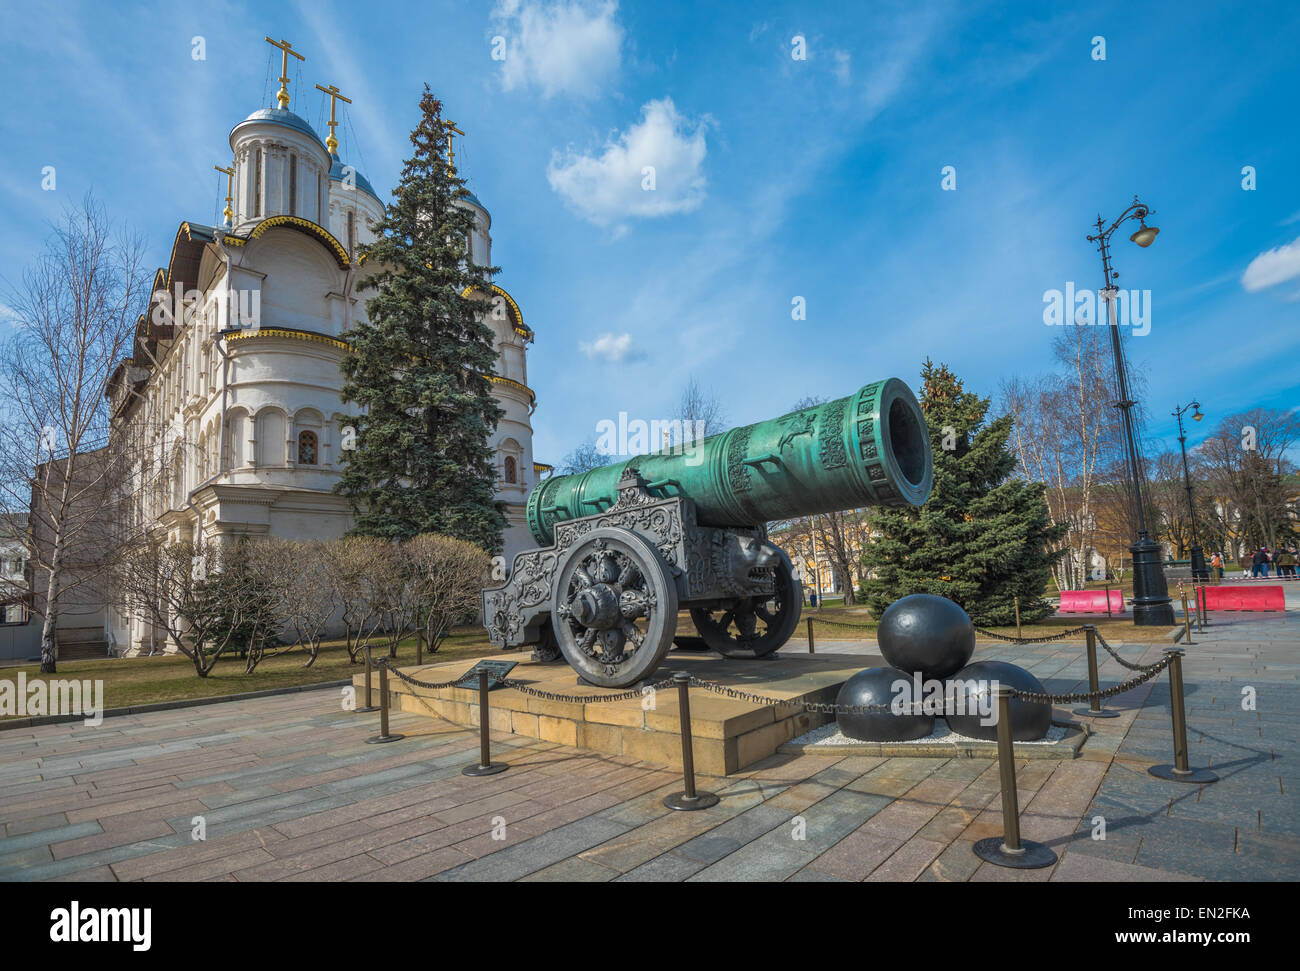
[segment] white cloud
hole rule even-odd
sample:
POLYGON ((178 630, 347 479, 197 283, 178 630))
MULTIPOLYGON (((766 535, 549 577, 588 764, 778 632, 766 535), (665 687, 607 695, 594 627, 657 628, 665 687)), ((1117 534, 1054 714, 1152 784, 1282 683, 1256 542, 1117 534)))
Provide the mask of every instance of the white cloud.
POLYGON ((547 5, 535 0, 499 0, 492 13, 493 27, 506 40, 505 57, 502 63, 502 85, 505 90, 537 86, 546 98, 562 93, 592 98, 605 90, 607 80, 619 70, 624 29, 616 20, 617 3, 612 0, 595 4, 586 0, 565 0, 547 5))
POLYGON ((642 108, 642 120, 621 134, 608 140, 599 154, 579 154, 570 149, 562 156, 556 151, 548 167, 548 180, 552 188, 585 218, 599 226, 613 225, 628 217, 658 217, 695 210, 703 203, 707 188, 702 166, 707 153, 706 132, 710 120, 707 116, 693 123, 678 113, 670 97, 646 103, 642 108))
POLYGON ((848 52, 840 50, 836 50, 831 53, 835 62, 833 70, 835 76, 838 82, 842 85, 849 85, 851 78, 851 56, 848 52))
POLYGON ((604 333, 591 342, 579 341, 579 349, 591 359, 617 363, 638 360, 645 356, 642 352, 633 348, 633 340, 630 334, 626 332, 617 336, 611 333, 604 333))
POLYGON ((1290 243, 1262 253, 1253 259, 1242 275, 1241 282, 1244 289, 1248 292, 1256 292, 1300 276, 1300 237, 1290 243))

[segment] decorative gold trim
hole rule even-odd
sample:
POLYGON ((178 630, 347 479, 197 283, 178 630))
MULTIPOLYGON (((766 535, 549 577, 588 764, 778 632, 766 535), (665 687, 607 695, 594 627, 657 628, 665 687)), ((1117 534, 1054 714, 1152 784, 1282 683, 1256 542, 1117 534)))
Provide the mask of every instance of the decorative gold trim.
MULTIPOLYGON (((534 332, 524 323, 521 310, 511 295, 498 285, 492 284, 490 289, 503 297, 514 314, 513 330, 522 337, 530 339, 534 338, 534 332)), ((474 288, 468 287, 462 292, 461 297, 468 297, 474 288)))
POLYGON ((318 334, 271 328, 260 328, 228 335, 228 340, 236 340, 260 337, 271 337, 323 343, 334 346, 346 351, 350 348, 347 343, 339 339, 318 334))
POLYGON ((351 263, 345 248, 328 230, 318 224, 299 217, 288 215, 277 215, 262 220, 248 234, 247 239, 257 239, 267 230, 281 226, 291 227, 315 236, 333 251, 340 268, 346 269, 351 263))
POLYGON ((528 395, 531 401, 535 403, 536 399, 535 393, 532 389, 521 383, 512 379, 497 375, 489 375, 488 378, 491 382, 505 385, 522 391, 528 395))

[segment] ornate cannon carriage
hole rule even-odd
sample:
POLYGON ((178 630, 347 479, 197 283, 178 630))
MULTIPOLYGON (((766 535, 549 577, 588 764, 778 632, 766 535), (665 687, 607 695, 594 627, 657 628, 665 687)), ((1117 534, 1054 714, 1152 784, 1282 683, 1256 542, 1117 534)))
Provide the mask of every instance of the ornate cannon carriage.
POLYGON ((583 473, 543 480, 531 492, 527 506, 528 525, 540 547, 517 554, 506 583, 483 591, 483 618, 492 642, 505 649, 533 645, 536 660, 566 660, 588 682, 606 687, 628 687, 651 675, 673 644, 679 609, 688 608, 696 630, 710 648, 728 657, 760 657, 778 650, 798 627, 803 594, 789 556, 767 538, 766 523, 858 507, 921 505, 932 488, 932 459, 928 432, 919 405, 906 384, 893 378, 866 385, 853 395, 651 455, 639 456, 583 473))

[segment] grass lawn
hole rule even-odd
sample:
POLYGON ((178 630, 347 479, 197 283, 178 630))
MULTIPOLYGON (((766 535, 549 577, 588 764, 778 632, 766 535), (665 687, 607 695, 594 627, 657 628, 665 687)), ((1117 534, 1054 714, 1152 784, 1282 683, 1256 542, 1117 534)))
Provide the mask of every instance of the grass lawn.
MULTIPOLYGON (((185 699, 214 697, 346 679, 364 670, 364 664, 351 664, 342 640, 324 643, 316 661, 309 669, 303 666, 308 656, 301 649, 287 648, 263 659, 252 674, 244 674, 244 662, 236 653, 223 656, 208 677, 199 679, 189 658, 179 655, 60 662, 55 675, 41 675, 38 664, 0 668, 0 679, 16 681, 19 672, 25 672, 28 679, 104 680, 104 708, 115 708, 185 699)), ((435 657, 439 661, 476 658, 496 651, 481 628, 461 628, 445 639, 435 657)), ((415 662, 415 638, 410 638, 399 644, 398 662, 409 665, 415 662)), ((376 658, 381 652, 377 645, 372 649, 376 658)))

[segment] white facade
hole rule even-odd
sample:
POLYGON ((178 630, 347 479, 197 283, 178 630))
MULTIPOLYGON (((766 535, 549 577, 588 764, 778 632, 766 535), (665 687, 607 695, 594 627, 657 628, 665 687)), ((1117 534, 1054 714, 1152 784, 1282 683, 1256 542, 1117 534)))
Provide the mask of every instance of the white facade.
MULTIPOLYGON (((223 229, 182 223, 168 267, 157 274, 151 306, 139 321, 133 357, 119 368, 110 402, 118 428, 148 429, 150 452, 166 486, 131 490, 140 497, 133 515, 177 540, 255 535, 325 539, 339 537, 352 525, 348 501, 331 491, 341 472, 345 407, 340 397, 345 334, 364 318, 366 294, 358 295, 358 284, 368 271, 353 259, 357 245, 373 239, 370 226, 382 216, 383 206, 364 177, 328 151, 318 135, 297 114, 279 108, 256 111, 232 130, 229 141, 234 155, 231 226, 223 229)), ((503 415, 495 435, 499 499, 507 503, 506 562, 532 543, 524 518, 525 500, 534 478, 531 417, 535 402, 527 383, 526 349, 533 336, 510 295, 496 286, 484 299, 484 319, 493 329, 498 357, 493 387, 503 415)), ((151 634, 143 620, 114 612, 107 623, 120 651, 147 650, 151 634)), ((478 229, 472 240, 474 262, 491 266, 490 216, 475 197, 460 203, 475 212, 478 229)), ((155 479, 140 469, 141 482, 155 479)))

